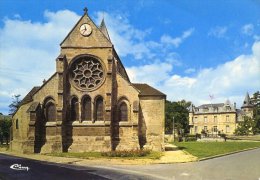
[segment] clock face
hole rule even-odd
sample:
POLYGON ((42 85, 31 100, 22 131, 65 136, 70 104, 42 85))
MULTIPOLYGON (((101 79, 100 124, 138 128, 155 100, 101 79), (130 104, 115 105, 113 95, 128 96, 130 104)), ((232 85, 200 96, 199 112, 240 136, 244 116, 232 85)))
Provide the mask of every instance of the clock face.
POLYGON ((88 24, 86 23, 81 25, 79 30, 80 30, 81 35, 85 36, 89 36, 91 34, 92 30, 91 26, 88 24))

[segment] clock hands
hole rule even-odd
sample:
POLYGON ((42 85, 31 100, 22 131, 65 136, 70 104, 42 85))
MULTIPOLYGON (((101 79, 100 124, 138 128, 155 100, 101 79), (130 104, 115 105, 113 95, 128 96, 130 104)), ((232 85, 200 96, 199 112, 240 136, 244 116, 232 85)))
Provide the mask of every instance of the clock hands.
POLYGON ((80 30, 80 32, 83 36, 87 36, 90 35, 92 30, 90 25, 88 24, 82 24, 79 30, 80 30))

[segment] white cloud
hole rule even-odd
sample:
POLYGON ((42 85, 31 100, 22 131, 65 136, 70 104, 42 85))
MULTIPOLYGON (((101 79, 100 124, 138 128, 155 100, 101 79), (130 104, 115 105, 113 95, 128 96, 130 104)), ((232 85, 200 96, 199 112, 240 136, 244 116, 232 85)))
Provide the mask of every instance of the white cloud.
POLYGON ((191 36, 194 31, 194 28, 191 28, 183 32, 182 36, 173 38, 171 36, 167 35, 163 35, 161 38, 161 43, 168 45, 172 45, 176 47, 176 48, 179 47, 182 42, 190 36, 191 36))
POLYGON ((213 37, 221 38, 225 37, 225 35, 228 29, 226 26, 221 27, 219 26, 216 27, 211 29, 208 34, 210 36, 215 36, 213 37))
POLYGON ((58 46, 63 39, 80 17, 73 12, 66 10, 54 12, 46 11, 44 13, 44 17, 47 21, 43 23, 37 22, 33 22, 28 20, 24 20, 17 14, 14 19, 5 18, 4 25, 0 30, 0 101, 2 102, 0 105, 0 109, 6 111, 11 99, 12 95, 17 94, 26 95, 31 88, 36 85, 41 85, 43 79, 48 79, 51 74, 55 72, 55 59, 59 54, 59 46, 58 46))
POLYGON ((184 71, 186 74, 190 74, 196 72, 196 69, 194 68, 189 68, 184 71))
POLYGON ((129 78, 130 78, 132 82, 147 83, 148 83, 151 85, 156 85, 160 84, 165 81, 171 77, 169 75, 173 67, 171 64, 167 63, 155 63, 151 64, 138 67, 134 67, 136 66, 126 68, 127 73, 128 71, 129 78))
POLYGON ((254 25, 252 24, 247 24, 245 25, 241 28, 241 32, 244 34, 249 36, 253 34, 254 32, 254 25))
POLYGON ((212 103, 223 102, 227 99, 237 103, 239 107, 244 99, 244 94, 248 91, 252 93, 260 89, 260 42, 255 42, 252 47, 252 53, 248 55, 241 55, 234 59, 218 66, 214 68, 206 68, 202 69, 194 76, 190 77, 186 76, 182 76, 175 74, 171 75, 172 70, 172 66, 163 66, 160 64, 150 64, 149 67, 132 67, 126 70, 134 75, 130 76, 131 80, 149 83, 155 86, 163 92, 167 94, 167 99, 176 101, 184 99, 189 100, 198 105, 202 103, 210 103, 209 94, 214 94, 215 98, 212 103), (157 77, 153 75, 157 73, 157 77), (130 71, 134 69, 134 72, 130 71))
POLYGON ((95 21, 96 23, 100 23, 103 17, 105 18, 105 22, 107 26, 111 40, 115 46, 119 55, 122 57, 129 56, 127 55, 131 55, 136 59, 140 59, 145 58, 143 57, 149 58, 153 57, 153 54, 150 50, 149 45, 150 43, 144 40, 147 35, 150 34, 151 29, 149 29, 142 31, 135 28, 129 23, 127 18, 125 16, 117 14, 110 14, 102 12, 97 12, 96 15, 95 21))

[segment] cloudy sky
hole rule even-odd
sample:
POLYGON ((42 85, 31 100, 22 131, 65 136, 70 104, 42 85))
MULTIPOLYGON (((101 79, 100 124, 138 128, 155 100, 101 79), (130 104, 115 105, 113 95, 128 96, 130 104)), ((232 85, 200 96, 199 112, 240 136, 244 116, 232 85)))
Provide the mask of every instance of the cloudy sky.
POLYGON ((214 1, 202 0, 193 1, 185 0, 180 1, 174 0, 130 0, 126 1, 116 0, 104 0, 86 1, 64 0, 55 1, 51 0, 38 1, 34 0, 0 0, 0 112, 7 114, 9 110, 8 106, 11 102, 13 94, 20 94, 23 98, 31 88, 42 84, 43 79, 47 79, 55 72, 55 58, 59 55, 60 43, 83 14, 83 8, 87 5, 89 15, 98 26, 103 16, 113 43, 127 71, 132 82, 147 83, 167 94, 167 100, 176 101, 184 99, 191 101, 197 106, 203 103, 214 103, 223 102, 228 99, 240 106, 247 91, 251 94, 260 89, 260 0, 218 0, 214 1), (213 94, 214 98, 210 100, 209 96, 213 94))

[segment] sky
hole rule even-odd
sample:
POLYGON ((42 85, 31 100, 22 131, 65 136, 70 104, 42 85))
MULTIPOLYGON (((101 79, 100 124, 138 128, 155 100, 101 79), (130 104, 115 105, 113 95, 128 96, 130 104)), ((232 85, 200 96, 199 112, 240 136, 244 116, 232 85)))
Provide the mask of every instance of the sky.
POLYGON ((87 6, 89 16, 98 26, 104 16, 111 40, 125 67, 131 81, 135 83, 146 83, 158 89, 167 95, 167 99, 171 101, 178 101, 183 99, 193 102, 196 106, 206 103, 221 103, 229 100, 236 103, 238 108, 242 105, 246 92, 250 94, 260 90, 260 0, 173 0, 108 0, 55 0, 25 0, 0 0, 0 112, 7 115, 9 111, 8 105, 12 102, 13 95, 20 94, 22 98, 30 91, 33 86, 41 86, 43 80, 49 78, 55 71, 55 60, 61 50, 59 45, 83 14, 83 8, 87 6))

